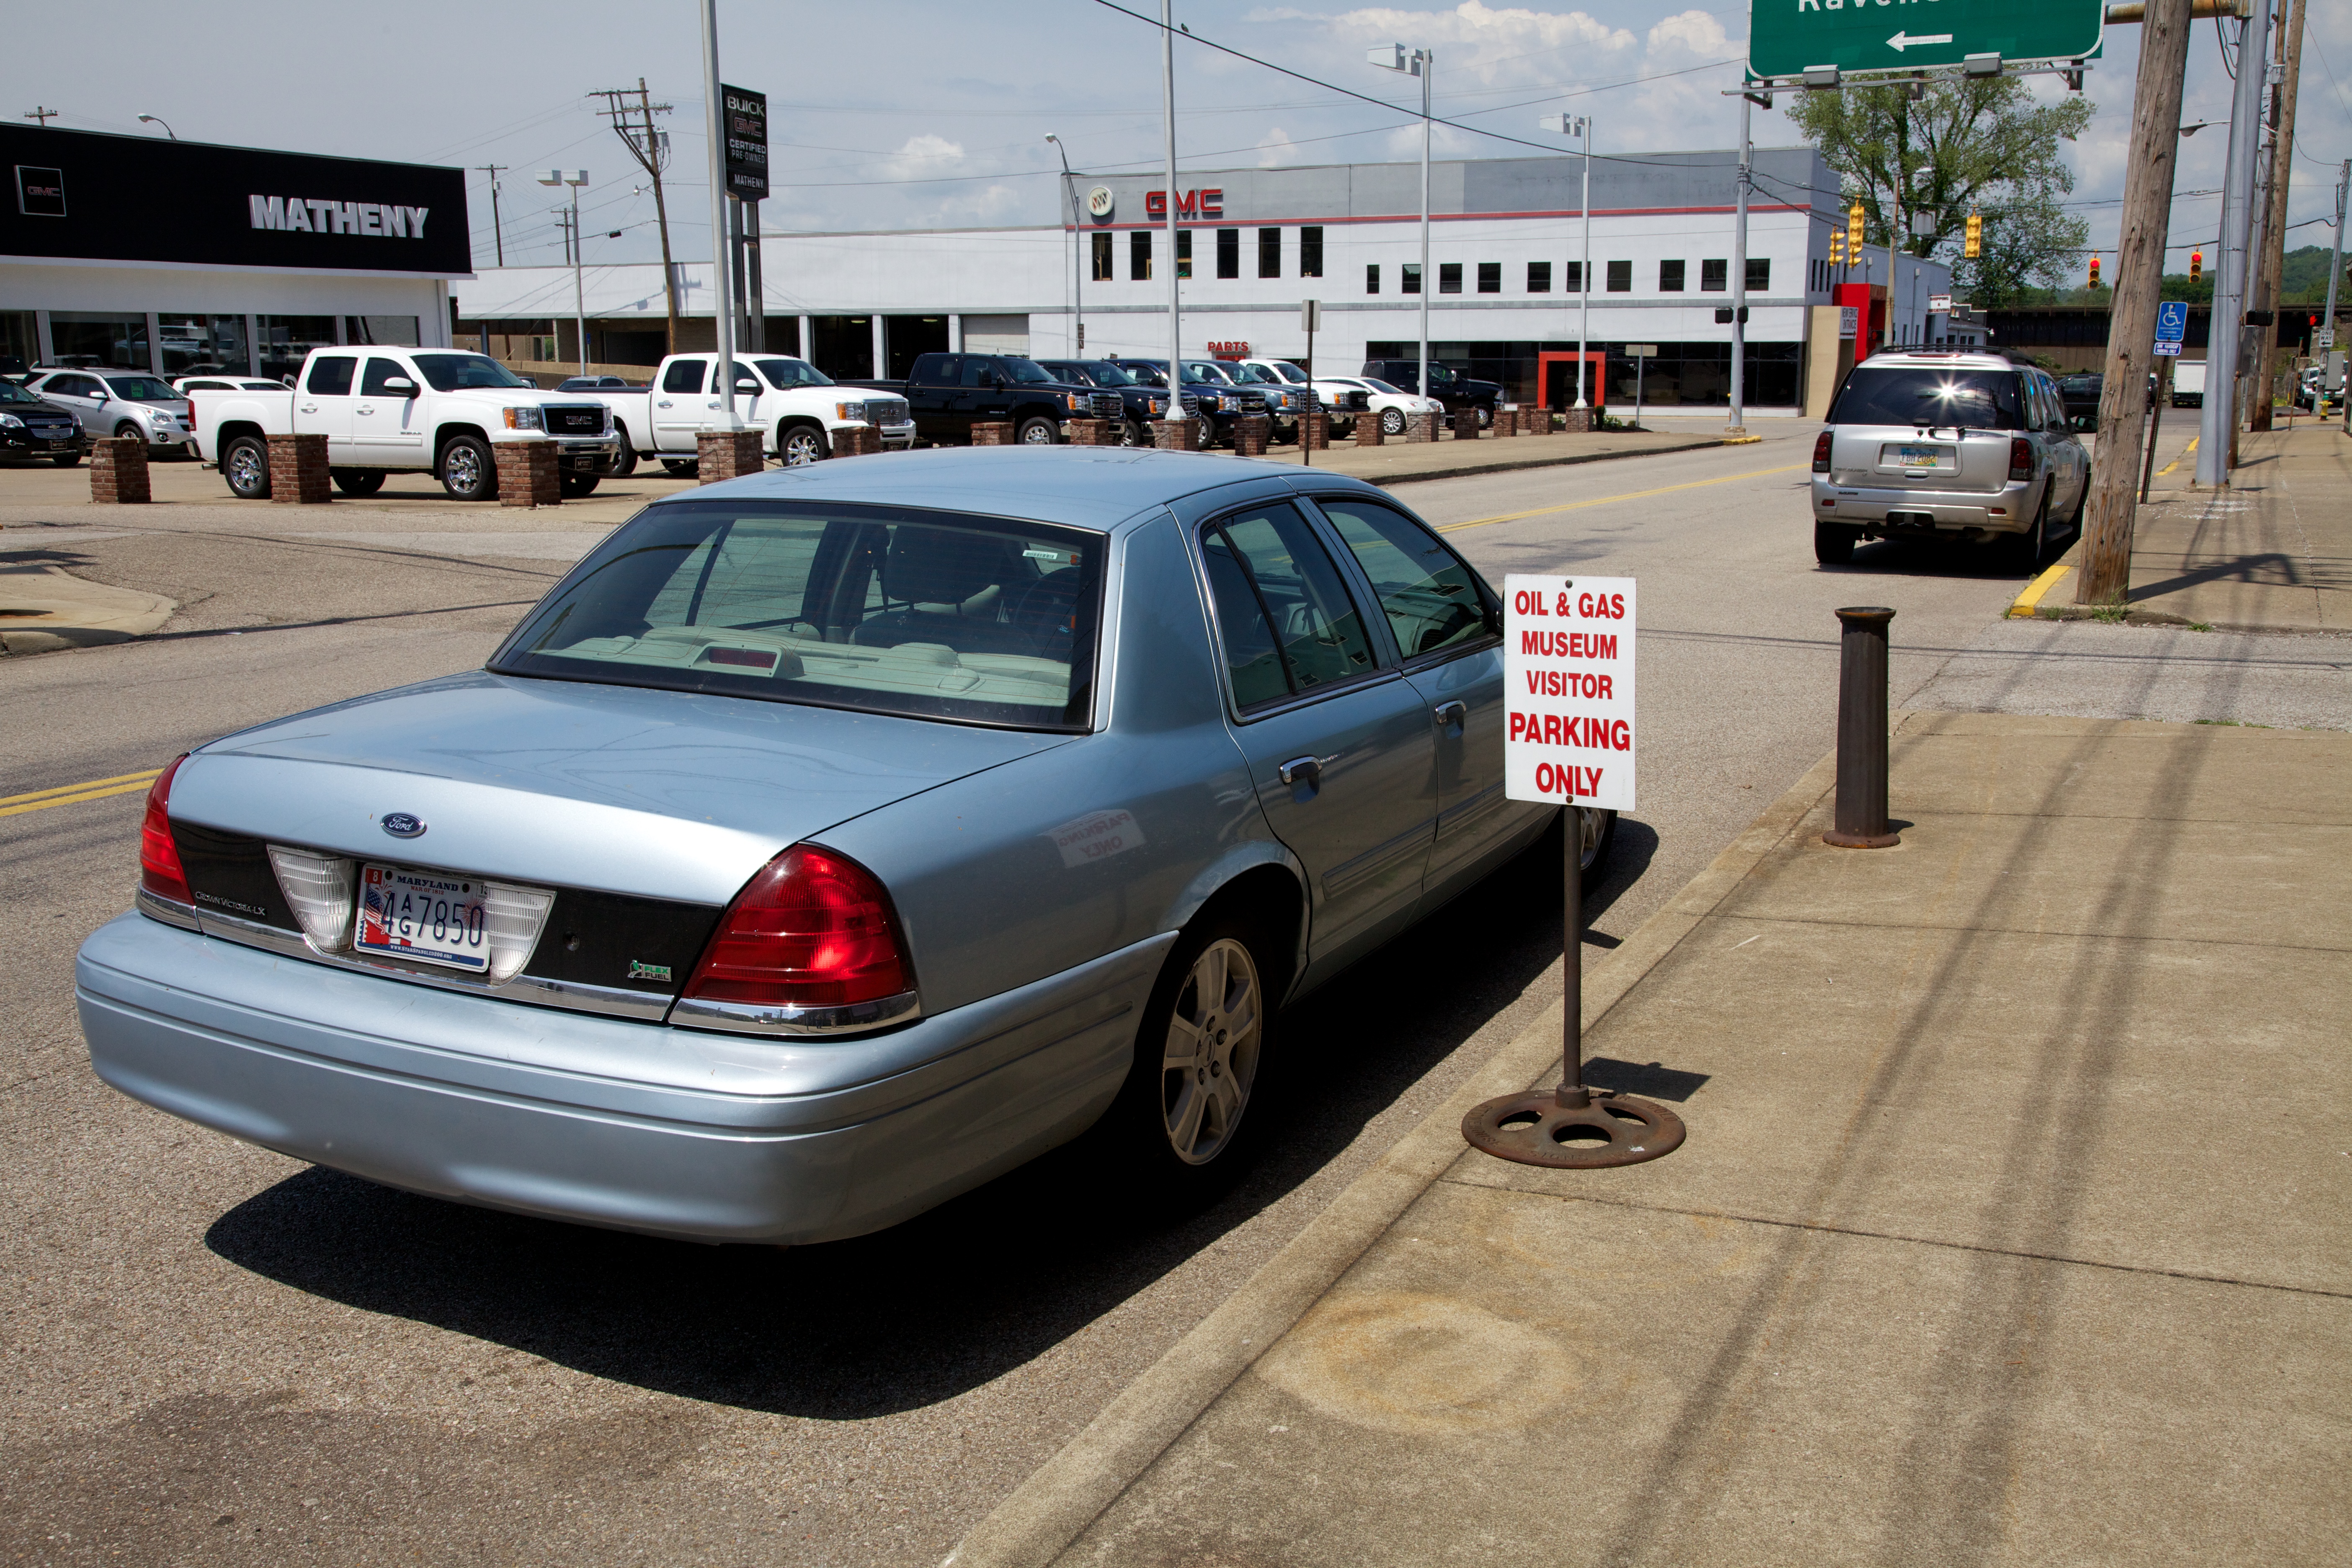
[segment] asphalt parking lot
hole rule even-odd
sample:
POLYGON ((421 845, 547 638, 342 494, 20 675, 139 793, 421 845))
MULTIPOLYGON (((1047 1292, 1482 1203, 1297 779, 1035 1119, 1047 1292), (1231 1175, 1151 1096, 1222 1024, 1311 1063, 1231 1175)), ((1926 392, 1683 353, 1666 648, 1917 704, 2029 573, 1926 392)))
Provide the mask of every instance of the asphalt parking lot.
MULTIPOLYGON (((935 1563, 962 1533, 1301 1227, 1341 1187, 1558 994, 1557 891, 1548 866, 1505 874, 1297 1013, 1267 1100, 1268 1157, 1214 1208, 1185 1216, 1149 1213, 1104 1185, 1089 1149, 1075 1145, 889 1233, 794 1252, 695 1247, 514 1218, 398 1194, 240 1144, 134 1105, 91 1078, 72 1014, 69 963, 81 937, 128 904, 140 798, 138 791, 0 816, 16 961, 5 981, 9 1230, 0 1258, 15 1280, 0 1548, 21 1561, 935 1563)), ((1791 425, 1755 446, 1425 483, 1398 490, 1494 577, 1517 569, 1638 575, 1643 585, 1642 804, 1588 908, 1601 948, 1627 932, 1821 755, 1831 739, 1837 604, 1894 604, 1897 704, 1979 635, 2020 585, 2009 563, 1882 544, 1838 572, 1814 566, 1802 483, 1813 426, 1791 425)), ((262 718, 477 664, 530 602, 638 495, 532 513, 388 492, 365 509, 178 506, 96 521, 0 474, 0 566, 30 559, 181 601, 182 613, 153 638, 0 663, 0 692, 20 745, 0 794, 15 795, 152 769, 190 745, 262 718)))

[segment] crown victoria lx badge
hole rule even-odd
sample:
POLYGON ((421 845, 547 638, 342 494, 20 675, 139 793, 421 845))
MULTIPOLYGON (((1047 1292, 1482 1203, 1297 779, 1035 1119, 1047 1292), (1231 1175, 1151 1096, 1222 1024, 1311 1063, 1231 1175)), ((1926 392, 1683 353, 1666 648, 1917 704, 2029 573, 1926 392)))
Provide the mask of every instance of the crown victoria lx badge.
POLYGON ((403 812, 385 814, 381 820, 381 826, 387 834, 399 838, 411 839, 420 837, 426 831, 426 825, 414 815, 403 812))

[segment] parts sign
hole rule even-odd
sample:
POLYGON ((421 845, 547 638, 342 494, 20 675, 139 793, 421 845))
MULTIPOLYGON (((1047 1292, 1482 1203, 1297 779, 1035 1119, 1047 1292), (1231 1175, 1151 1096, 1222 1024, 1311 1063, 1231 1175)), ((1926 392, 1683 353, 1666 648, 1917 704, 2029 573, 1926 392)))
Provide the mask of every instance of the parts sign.
POLYGON ((1567 577, 1512 574, 1506 577, 1506 794, 1514 800, 1578 805, 1622 811, 1634 809, 1635 752, 1635 584, 1633 578, 1567 577))

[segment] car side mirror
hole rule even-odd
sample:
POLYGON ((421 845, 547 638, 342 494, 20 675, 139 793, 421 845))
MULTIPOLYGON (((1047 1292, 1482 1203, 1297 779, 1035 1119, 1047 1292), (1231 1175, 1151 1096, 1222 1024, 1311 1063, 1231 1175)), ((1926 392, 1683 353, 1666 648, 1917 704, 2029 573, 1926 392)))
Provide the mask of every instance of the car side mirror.
POLYGON ((991 372, 985 375, 985 383, 988 388, 995 390, 1003 389, 1007 384, 1002 373, 991 372))
POLYGON ((742 379, 736 382, 735 390, 740 393, 746 392, 756 394, 761 390, 759 382, 749 379, 742 379))
POLYGON ((417 395, 419 389, 416 383, 410 378, 394 376, 386 378, 382 384, 386 392, 406 396, 417 395))

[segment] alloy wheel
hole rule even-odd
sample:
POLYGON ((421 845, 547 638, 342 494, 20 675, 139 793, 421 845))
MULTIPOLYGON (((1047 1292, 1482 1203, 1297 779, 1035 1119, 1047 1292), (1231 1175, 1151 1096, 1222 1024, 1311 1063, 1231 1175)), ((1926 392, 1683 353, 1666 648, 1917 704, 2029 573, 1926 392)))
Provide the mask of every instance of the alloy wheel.
POLYGON ((1220 938, 1203 950, 1186 976, 1171 1013, 1161 1073, 1161 1102, 1164 1128, 1176 1156, 1189 1165, 1205 1165, 1230 1145, 1244 1111, 1258 1068, 1263 1040, 1263 994, 1257 972, 1246 947, 1231 938, 1220 938))
POLYGON ((483 477, 478 455, 471 446, 460 444, 450 447, 445 457, 446 483, 448 487, 463 494, 472 495, 480 488, 483 477))
POLYGON ((1595 864, 1605 832, 1607 819, 1602 810, 1587 807, 1576 807, 1579 820, 1579 863, 1580 871, 1589 872, 1595 864))
POLYGON ((267 481, 267 468, 261 456, 250 443, 238 443, 229 454, 229 483, 239 494, 256 494, 267 481))
POLYGON ((802 426, 788 432, 782 446, 783 466, 807 466, 823 459, 824 455, 814 432, 802 426))

